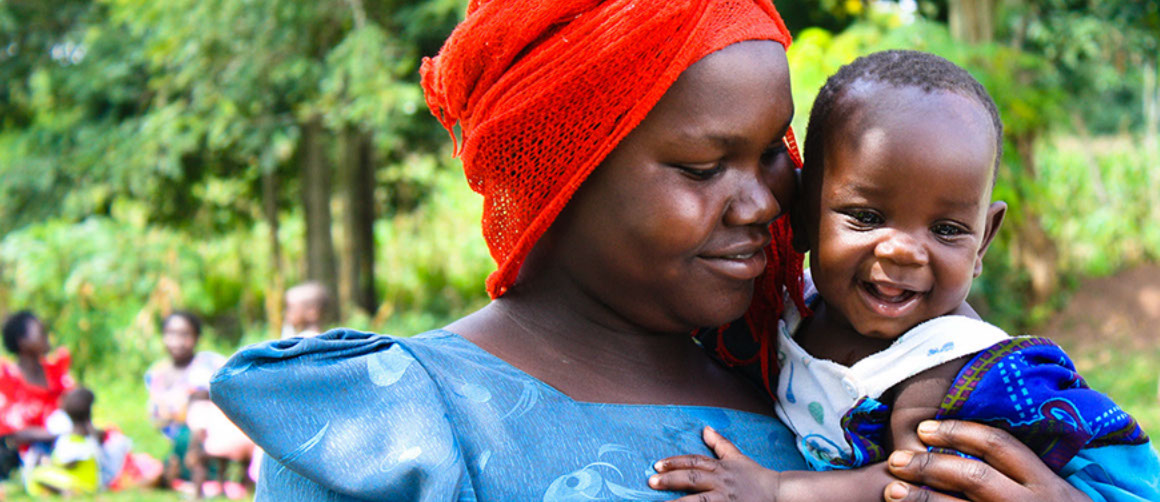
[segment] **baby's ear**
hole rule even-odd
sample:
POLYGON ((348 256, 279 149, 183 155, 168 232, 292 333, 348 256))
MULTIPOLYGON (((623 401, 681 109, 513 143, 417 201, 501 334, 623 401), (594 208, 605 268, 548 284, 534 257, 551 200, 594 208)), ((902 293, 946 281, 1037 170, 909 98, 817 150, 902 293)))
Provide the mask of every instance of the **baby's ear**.
POLYGON ((791 244, 796 252, 804 254, 809 250, 809 241, 807 231, 806 205, 805 201, 808 197, 804 192, 804 188, 801 182, 801 170, 795 171, 795 181, 796 194, 789 209, 790 213, 789 215, 792 232, 792 239, 791 244))
POLYGON ((974 277, 978 277, 982 271, 982 263, 984 255, 992 242, 1002 224, 1007 208, 1007 204, 1002 201, 995 201, 989 206, 986 219, 986 224, 981 245, 977 253, 974 271, 974 277))

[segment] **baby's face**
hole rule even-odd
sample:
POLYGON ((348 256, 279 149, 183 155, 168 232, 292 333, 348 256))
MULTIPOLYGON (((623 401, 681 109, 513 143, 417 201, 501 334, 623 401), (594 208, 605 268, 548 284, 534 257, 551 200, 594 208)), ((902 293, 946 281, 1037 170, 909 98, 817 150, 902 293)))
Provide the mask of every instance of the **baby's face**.
POLYGON ((948 92, 925 93, 919 89, 873 84, 865 93, 870 99, 848 105, 847 123, 835 128, 826 144, 824 173, 818 187, 810 187, 807 213, 810 227, 811 271, 819 292, 833 315, 848 322, 859 334, 881 339, 893 339, 925 320, 950 313, 965 300, 974 277, 981 271, 981 259, 1006 206, 989 203, 995 155, 995 133, 986 109, 971 99, 948 92))

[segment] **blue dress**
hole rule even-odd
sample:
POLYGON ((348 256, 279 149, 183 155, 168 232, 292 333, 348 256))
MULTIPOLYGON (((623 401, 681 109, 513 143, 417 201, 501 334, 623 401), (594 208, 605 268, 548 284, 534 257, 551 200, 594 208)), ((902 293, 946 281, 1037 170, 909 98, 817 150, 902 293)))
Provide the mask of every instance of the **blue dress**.
POLYGON ((705 425, 715 427, 761 465, 777 470, 805 470, 806 466, 795 446, 793 434, 774 417, 713 407, 665 405, 633 405, 578 402, 451 332, 434 331, 408 339, 339 330, 314 338, 271 341, 243 349, 216 375, 211 388, 213 401, 267 452, 257 493, 259 500, 411 500, 584 501, 669 500, 680 494, 651 490, 646 483, 656 459, 687 453, 713 454, 702 443, 700 432, 705 425))

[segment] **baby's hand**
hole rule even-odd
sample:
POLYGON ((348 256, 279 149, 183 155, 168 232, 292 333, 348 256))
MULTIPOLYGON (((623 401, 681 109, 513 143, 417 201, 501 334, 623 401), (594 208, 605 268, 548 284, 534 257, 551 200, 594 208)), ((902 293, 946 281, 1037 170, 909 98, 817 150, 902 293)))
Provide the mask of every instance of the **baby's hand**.
POLYGON ((763 467, 746 456, 733 444, 710 427, 704 427, 703 440, 716 455, 716 459, 700 455, 685 455, 667 458, 656 462, 655 469, 659 472, 649 478, 650 487, 657 490, 684 491, 693 493, 681 498, 675 502, 704 502, 734 500, 757 501, 776 501, 780 482, 780 473, 763 467))

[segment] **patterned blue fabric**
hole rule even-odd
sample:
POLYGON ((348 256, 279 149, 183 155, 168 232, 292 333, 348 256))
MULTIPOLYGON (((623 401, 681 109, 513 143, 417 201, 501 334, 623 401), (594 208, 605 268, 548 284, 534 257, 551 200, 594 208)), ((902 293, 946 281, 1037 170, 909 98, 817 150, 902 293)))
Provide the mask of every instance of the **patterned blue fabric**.
POLYGON ((606 404, 577 402, 454 334, 437 330, 409 339, 335 330, 319 337, 268 342, 243 349, 216 375, 211 388, 212 400, 268 453, 257 492, 260 500, 516 500, 569 501, 668 500, 678 494, 651 490, 646 483, 656 459, 693 452, 710 455, 699 435, 705 425, 715 427, 763 466, 780 470, 805 469, 791 432, 775 418, 734 410, 692 406, 606 404))
POLYGON ((1147 443, 1149 439, 1134 419, 1105 395, 1089 388, 1063 350, 1048 339, 1035 337, 1017 337, 999 343, 975 355, 961 371, 952 385, 940 409, 938 418, 956 418, 981 422, 1008 430, 1035 451, 1049 467, 1058 472, 1082 448, 1122 444, 1135 445, 1147 443))
MULTIPOLYGON (((994 426, 1009 431, 1036 452, 1049 467, 1058 472, 1082 449, 1114 445, 1142 445, 1149 439, 1134 419, 1105 395, 1089 388, 1063 350, 1048 339, 1035 337, 1016 337, 996 344, 972 357, 959 373, 947 394, 936 418, 969 420, 994 426)), ((873 399, 864 399, 841 420, 847 439, 855 451, 855 467, 884 460, 888 453, 880 445, 885 444, 886 426, 890 415, 888 406, 873 399)))

